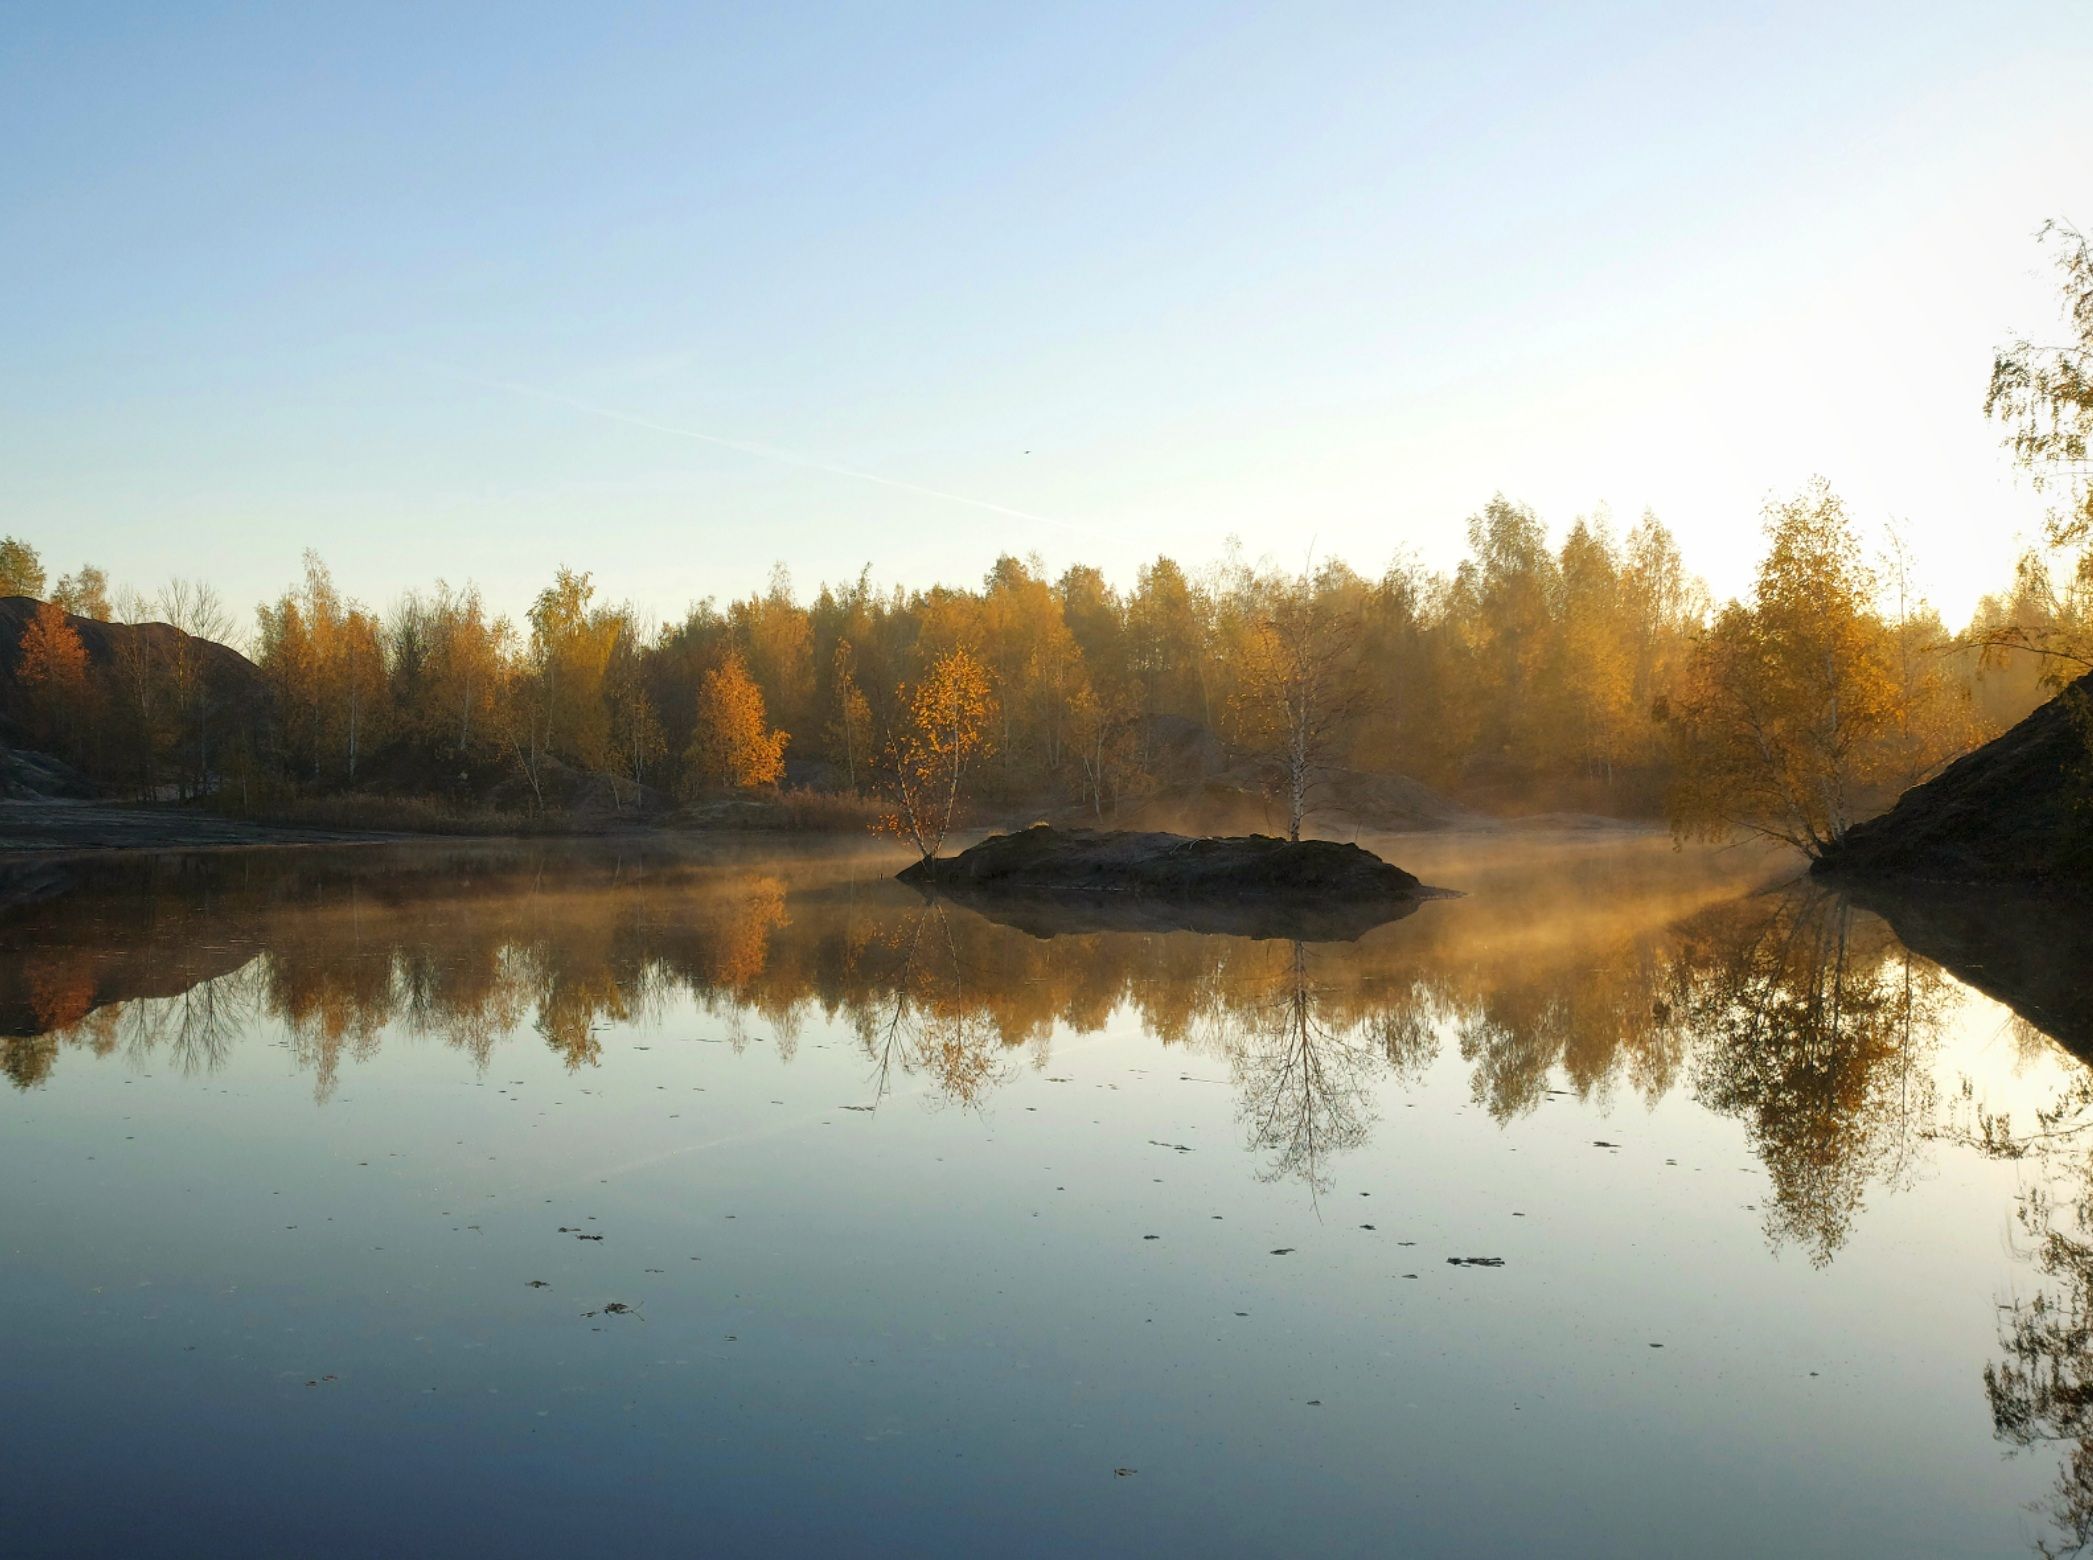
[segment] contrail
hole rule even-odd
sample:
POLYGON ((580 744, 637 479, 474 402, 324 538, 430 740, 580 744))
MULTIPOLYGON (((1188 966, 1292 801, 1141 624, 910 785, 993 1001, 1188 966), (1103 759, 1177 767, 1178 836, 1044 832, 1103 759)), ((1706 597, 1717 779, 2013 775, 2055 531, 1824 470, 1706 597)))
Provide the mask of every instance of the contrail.
POLYGON ((1080 534, 1083 529, 1071 523, 978 498, 899 479, 761 443, 732 438, 669 424, 614 408, 597 405, 563 394, 516 382, 485 378, 438 368, 447 377, 571 408, 589 415, 770 460, 969 507, 1012 518, 1050 526, 1080 534))

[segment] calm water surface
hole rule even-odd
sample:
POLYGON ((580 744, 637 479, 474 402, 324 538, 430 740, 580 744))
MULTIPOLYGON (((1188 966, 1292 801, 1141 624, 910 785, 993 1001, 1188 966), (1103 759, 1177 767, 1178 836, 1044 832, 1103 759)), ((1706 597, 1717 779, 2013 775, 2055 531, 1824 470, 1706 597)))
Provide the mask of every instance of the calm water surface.
POLYGON ((2085 1074, 2069 1049, 2077 968, 2041 975, 2041 917, 2003 953, 1781 879, 1777 861, 1674 854, 1662 841, 1433 840, 1386 847, 1424 877, 1470 891, 1345 942, 1259 940, 927 904, 863 853, 581 848, 237 855, 18 871, 0 933, 0 1392, 7 1442, 0 1548, 7 1555, 897 1554, 2012 1555, 2093 1534, 2093 1408, 2085 1074))

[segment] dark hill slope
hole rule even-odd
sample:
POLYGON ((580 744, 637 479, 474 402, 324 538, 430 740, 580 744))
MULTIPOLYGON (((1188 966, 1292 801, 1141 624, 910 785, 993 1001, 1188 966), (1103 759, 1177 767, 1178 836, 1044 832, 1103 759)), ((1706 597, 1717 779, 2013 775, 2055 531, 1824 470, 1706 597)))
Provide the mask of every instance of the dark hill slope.
MULTIPOLYGON (((132 685, 141 669, 151 681, 153 704, 164 709, 168 697, 167 674, 185 656, 198 675, 208 730, 222 734, 253 730, 270 717, 274 700, 261 670, 239 652, 220 643, 191 636, 167 623, 123 624, 68 614, 66 621, 83 644, 101 713, 70 756, 78 770, 105 780, 134 778, 135 744, 120 734, 133 700, 132 685)), ((16 674, 23 635, 42 603, 31 597, 0 597, 0 749, 0 795, 73 797, 92 794, 94 788, 66 764, 33 750, 34 721, 28 693, 16 674)))
POLYGON ((1815 871, 1841 877, 1943 881, 2093 884, 2093 676, 2087 676, 1991 742, 1960 759, 1935 778, 1905 793, 1889 812, 1857 826, 1815 866, 1815 871))
MULTIPOLYGON (((115 674, 132 657, 125 653, 142 651, 152 665, 165 667, 175 659, 177 651, 185 646, 211 686, 235 702, 266 700, 267 688, 259 668, 237 651, 213 641, 195 638, 166 623, 122 624, 67 614, 67 622, 80 639, 94 673, 115 674)), ((0 597, 0 710, 16 713, 11 707, 21 694, 14 677, 22 635, 42 603, 30 597, 0 597)))

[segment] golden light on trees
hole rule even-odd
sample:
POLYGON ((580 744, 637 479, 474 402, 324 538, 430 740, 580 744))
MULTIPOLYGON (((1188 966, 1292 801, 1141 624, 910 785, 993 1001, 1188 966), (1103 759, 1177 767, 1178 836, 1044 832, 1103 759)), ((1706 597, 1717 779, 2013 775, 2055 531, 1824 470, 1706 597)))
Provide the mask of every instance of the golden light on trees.
POLYGON ((857 680, 855 650, 848 639, 839 639, 831 663, 831 686, 835 713, 828 732, 831 749, 840 749, 843 757, 847 784, 854 792, 858 785, 860 764, 868 754, 872 730, 872 718, 869 704, 857 680))
POLYGON ((52 601, 74 616, 100 621, 111 621, 113 613, 106 574, 99 568, 84 564, 74 573, 61 576, 52 589, 52 601))
POLYGON ((687 759, 695 786, 746 789, 775 785, 783 776, 783 752, 790 738, 786 732, 769 728, 764 697, 739 651, 730 651, 722 663, 705 674, 699 690, 697 724, 687 759))
POLYGON ((0 596, 42 597, 45 588, 46 575, 37 550, 25 542, 12 536, 0 537, 0 596))
POLYGON ((990 734, 997 707, 986 669, 966 647, 960 645, 941 654, 911 694, 904 689, 900 701, 908 711, 907 724, 889 739, 882 766, 891 807, 878 823, 881 830, 908 841, 924 860, 933 859, 952 827, 970 769, 991 750, 990 734))
MULTIPOLYGON (((1985 405, 2022 467, 2061 498, 2049 539, 2077 556, 2035 550, 1956 636, 1911 588, 1907 555, 1869 567, 1858 528, 1822 485, 1772 511, 1768 555, 1747 597, 1716 616, 1669 530, 1652 514, 1618 533, 1602 510, 1554 532, 1532 508, 1498 494, 1468 519, 1466 557, 1444 573, 1401 553, 1374 578, 1335 563, 1301 575, 1246 563, 1232 546, 1204 568, 1161 555, 1119 585, 1090 563, 1050 576, 1038 558, 1004 552, 975 584, 876 588, 869 568, 800 602, 783 567, 742 600, 698 602, 657 631, 630 605, 604 604, 589 573, 562 567, 513 629, 470 587, 406 593, 382 616, 345 597, 315 555, 298 583, 260 611, 251 649, 264 686, 224 700, 210 682, 240 665, 190 642, 230 637, 209 587, 179 580, 156 595, 115 592, 91 565, 59 578, 51 596, 74 614, 130 627, 169 622, 192 636, 124 635, 89 673, 79 767, 148 796, 217 788, 221 743, 244 795, 378 786, 509 805, 496 771, 504 758, 536 808, 654 802, 656 793, 778 785, 787 735, 815 787, 883 791, 893 832, 934 853, 970 792, 1003 820, 1080 811, 1103 822, 1132 802, 1177 828, 1240 828, 1276 799, 1294 837, 1320 801, 1340 827, 1388 827, 1438 806, 1413 780, 1488 813, 1567 810, 1646 819, 1666 808, 1680 838, 1752 831, 1817 852, 1904 787, 2026 714, 2093 661, 2093 245, 2078 230, 2052 225, 2067 331, 2000 350, 1985 405)), ((0 592, 42 592, 46 572, 29 542, 0 538, 0 592)), ((851 815, 854 798, 781 810, 794 826, 851 815)))
POLYGON ((85 705, 89 695, 87 652, 77 632, 71 627, 64 610, 53 603, 41 603, 20 637, 15 675, 30 696, 40 739, 70 746, 85 715, 85 705))
POLYGON ((1716 838, 1738 828, 1790 844, 1815 857, 1835 844, 1896 775, 1898 719, 1892 633, 1876 607, 1877 580, 1864 561, 1844 504, 1819 479, 1793 500, 1769 507, 1769 551, 1759 569, 1752 600, 1728 605, 1697 649, 1673 714, 1677 770, 1672 799, 1673 826, 1682 837, 1716 838))
POLYGON ((1263 600, 1248 638, 1231 707, 1240 740, 1275 766, 1287 814, 1289 839, 1298 841, 1311 795, 1336 755, 1338 741, 1360 715, 1369 695, 1356 658, 1360 624, 1356 615, 1339 612, 1310 578, 1264 581, 1263 600))

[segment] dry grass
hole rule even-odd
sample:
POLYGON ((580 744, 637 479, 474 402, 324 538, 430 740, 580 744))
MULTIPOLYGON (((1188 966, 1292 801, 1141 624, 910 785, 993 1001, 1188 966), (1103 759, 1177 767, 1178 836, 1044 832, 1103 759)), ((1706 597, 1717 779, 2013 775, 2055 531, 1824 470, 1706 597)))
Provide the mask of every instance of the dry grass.
POLYGON ((869 833, 886 808, 877 800, 849 792, 825 792, 804 788, 781 791, 779 798, 780 827, 796 830, 869 833))
POLYGON ((259 822, 306 828, 470 836, 575 833, 575 819, 561 814, 534 814, 448 802, 440 799, 347 793, 338 795, 289 798, 263 806, 246 815, 259 822))

